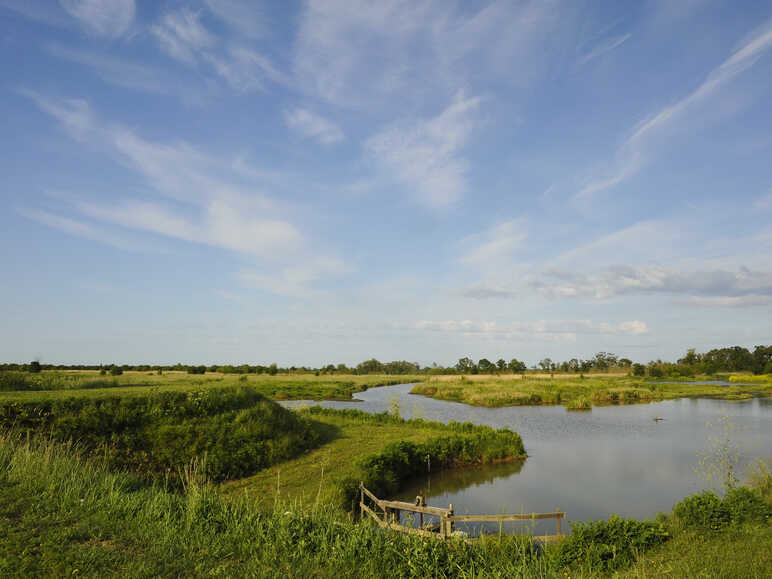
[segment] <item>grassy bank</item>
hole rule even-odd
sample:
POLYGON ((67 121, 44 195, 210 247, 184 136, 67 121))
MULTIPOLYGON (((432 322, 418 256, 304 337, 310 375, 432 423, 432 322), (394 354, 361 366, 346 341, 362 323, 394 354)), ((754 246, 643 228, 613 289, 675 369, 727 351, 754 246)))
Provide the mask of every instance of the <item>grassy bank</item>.
POLYGON ((657 576, 766 577, 772 570, 770 548, 772 534, 757 495, 741 492, 736 500, 713 501, 716 518, 690 520, 690 503, 704 504, 704 495, 677 507, 674 515, 652 523, 613 518, 608 521, 577 526, 569 539, 536 552, 523 537, 493 537, 471 543, 453 540, 445 542, 385 531, 367 522, 358 523, 322 504, 315 508, 283 503, 267 513, 239 499, 225 500, 193 470, 187 470, 183 493, 168 492, 160 486, 142 486, 128 474, 111 472, 104 463, 79 459, 74 448, 44 440, 26 441, 16 435, 1 434, 0 439, 0 573, 4 576, 155 576, 363 577, 599 577, 617 574, 633 577, 657 576))
POLYGON ((556 375, 553 379, 548 375, 537 376, 531 375, 476 375, 472 376, 437 376, 415 386, 411 392, 439 399, 466 403, 471 405, 493 407, 517 405, 540 405, 544 404, 563 405, 575 409, 589 408, 593 405, 646 402, 687 397, 711 397, 729 399, 749 398, 755 394, 772 395, 772 382, 762 382, 748 386, 737 385, 719 386, 711 384, 657 383, 633 376, 591 375, 583 378, 575 375, 556 375))
POLYGON ((162 374, 128 371, 119 376, 103 376, 93 371, 74 371, 56 372, 52 371, 35 374, 19 372, 0 372, 0 400, 33 400, 40 397, 40 392, 45 391, 47 397, 54 398, 70 397, 74 394, 92 397, 114 396, 118 387, 121 396, 144 395, 153 390, 176 392, 186 392, 214 387, 249 385, 266 397, 279 400, 307 399, 312 400, 348 400, 356 393, 372 387, 422 381, 426 376, 372 374, 366 375, 316 375, 307 373, 270 376, 266 374, 235 374, 207 373, 203 375, 193 375, 182 372, 166 372, 162 374))
POLYGON ((0 426, 47 436, 58 441, 76 440, 84 453, 100 455, 112 468, 129 469, 144 476, 174 480, 192 459, 203 459, 202 468, 209 477, 218 480, 247 476, 273 464, 293 457, 321 443, 326 435, 315 424, 269 400, 249 385, 229 388, 213 388, 183 392, 153 392, 131 396, 45 398, 41 396, 33 400, 0 400, 0 426))
POLYGON ((330 440, 322 446, 291 460, 283 462, 250 477, 224 484, 222 490, 232 496, 246 496, 263 508, 270 507, 278 500, 288 500, 304 505, 331 504, 348 509, 356 494, 359 481, 364 481, 368 488, 385 497, 397 492, 404 481, 425 472, 429 464, 434 471, 450 467, 524 458, 525 452, 519 435, 506 429, 496 430, 488 427, 454 423, 444 424, 420 420, 405 420, 385 414, 371 414, 353 410, 333 410, 314 407, 299 412, 300 416, 321 425, 330 433, 330 440))

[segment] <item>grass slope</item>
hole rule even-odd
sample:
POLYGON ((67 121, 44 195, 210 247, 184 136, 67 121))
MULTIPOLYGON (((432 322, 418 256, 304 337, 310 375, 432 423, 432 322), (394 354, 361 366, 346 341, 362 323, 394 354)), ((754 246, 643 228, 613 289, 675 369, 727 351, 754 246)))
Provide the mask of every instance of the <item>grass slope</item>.
POLYGON ((526 456, 519 436, 508 431, 470 425, 449 425, 421 420, 405 420, 386 415, 374 415, 354 410, 337 411, 315 407, 298 413, 304 418, 311 419, 326 430, 329 442, 296 458, 277 464, 250 477, 225 483, 220 487, 229 496, 245 495, 262 508, 270 507, 278 500, 296 502, 303 505, 333 504, 349 509, 346 503, 352 484, 370 479, 371 491, 396 492, 407 474, 417 474, 425 470, 425 455, 429 455, 435 470, 454 464, 469 464, 488 463, 496 460, 521 459, 526 456), (386 451, 400 445, 406 450, 419 449, 408 462, 412 464, 408 472, 384 472, 382 465, 372 464, 386 451), (441 456, 453 442, 461 443, 453 447, 449 457, 441 456), (384 486, 383 476, 396 476, 395 480, 384 486), (378 474, 373 476, 372 469, 378 470, 378 474), (473 441, 480 443, 472 448, 473 441), (462 448, 465 442, 467 452, 462 448))

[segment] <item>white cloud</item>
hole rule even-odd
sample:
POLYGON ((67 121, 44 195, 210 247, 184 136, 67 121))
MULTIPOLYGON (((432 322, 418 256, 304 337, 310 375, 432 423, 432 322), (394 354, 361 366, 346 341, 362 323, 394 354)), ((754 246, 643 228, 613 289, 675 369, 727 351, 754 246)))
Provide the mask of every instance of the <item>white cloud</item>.
POLYGON ((47 226, 74 236, 104 243, 119 249, 131 251, 148 250, 148 246, 140 242, 117 235, 113 232, 97 227, 79 220, 73 219, 42 210, 27 208, 19 208, 18 213, 27 218, 47 226))
POLYGON ((666 140, 685 118, 738 75, 753 66, 758 59, 772 46, 772 21, 768 21, 747 41, 720 65, 711 71, 703 82, 691 93, 674 104, 664 108, 636 126, 631 134, 618 149, 616 160, 611 171, 585 185, 576 196, 577 200, 592 198, 595 194, 614 187, 636 174, 647 164, 650 157, 667 145, 666 140))
POLYGON ((467 161, 459 153, 478 124, 475 115, 481 101, 479 97, 467 98, 459 91, 451 105, 436 117, 388 129, 369 138, 365 144, 365 149, 372 161, 395 180, 411 187, 422 203, 430 207, 443 207, 456 203, 466 188, 467 161))
POLYGON ((525 222, 521 219, 515 219, 498 224, 492 227, 484 233, 471 236, 462 241, 462 246, 468 247, 460 258, 461 263, 471 266, 482 267, 491 265, 500 266, 505 262, 511 262, 513 252, 520 247, 527 236, 525 222))
POLYGON ((615 324, 609 323, 598 323, 587 320, 542 320, 531 322, 524 322, 500 323, 492 321, 479 321, 465 320, 421 320, 406 326, 397 323, 397 327, 406 327, 410 329, 447 333, 459 333, 467 335, 480 335, 500 339, 515 339, 530 338, 540 340, 558 340, 575 341, 577 335, 588 334, 635 335, 647 334, 649 330, 646 323, 639 320, 627 321, 615 324))
POLYGON ((283 267, 279 277, 294 287, 299 288, 326 274, 334 274, 342 267, 336 257, 320 258, 320 249, 309 247, 304 236, 295 225, 281 214, 285 211, 282 205, 260 192, 231 183, 232 163, 205 154, 185 142, 168 144, 149 141, 139 136, 132 130, 119 125, 102 123, 96 118, 85 101, 56 102, 29 91, 27 95, 43 110, 64 124, 70 131, 112 155, 120 162, 135 170, 159 193, 178 202, 174 205, 146 201, 128 200, 115 205, 78 201, 71 204, 82 214, 100 221, 192 242, 201 243, 245 254, 265 262, 282 263, 313 263, 313 268, 283 267))
POLYGON ((246 38, 255 39, 265 35, 265 17, 260 7, 257 2, 243 0, 204 0, 207 6, 211 12, 246 38))
POLYGON ((60 0, 62 7, 72 16, 78 20, 88 31, 101 36, 114 37, 122 36, 129 28, 134 21, 135 11, 135 5, 134 0, 60 0))
POLYGON ((215 45, 215 39, 204 27, 199 20, 201 14, 184 8, 178 11, 166 13, 158 24, 152 26, 151 31, 157 38, 162 49, 173 58, 191 65, 195 64, 198 53, 215 45))
POLYGON ((48 48, 53 56, 82 65, 90 69, 105 82, 113 85, 138 91, 163 95, 171 95, 176 96, 187 103, 195 104, 200 102, 200 98, 190 88, 185 86, 181 80, 173 76, 166 70, 117 58, 111 56, 78 50, 60 45, 53 45, 48 48))
POLYGON ((591 60, 596 58, 619 47, 633 35, 629 33, 623 35, 607 38, 581 57, 579 62, 583 65, 591 60))
POLYGON ((308 92, 338 105, 382 109, 397 95, 401 106, 405 102, 425 103, 430 93, 447 94, 483 76, 517 86, 527 85, 546 70, 548 56, 568 43, 567 35, 558 33, 561 23, 576 16, 578 11, 572 6, 552 1, 525 0, 517 3, 504 0, 490 2, 483 6, 432 0, 383 0, 376 2, 361 0, 312 0, 307 2, 301 16, 296 42, 294 69, 300 85, 308 92))
POLYGON ((284 74, 275 68, 268 58, 250 49, 238 46, 230 46, 225 55, 218 55, 206 52, 202 57, 211 64, 217 74, 221 77, 236 91, 243 93, 264 89, 266 80, 281 84, 288 82, 284 74))
POLYGON ((753 301, 759 296, 772 296, 772 272, 754 271, 744 268, 733 271, 722 270, 688 271, 673 270, 657 265, 641 267, 616 266, 596 274, 589 274, 557 270, 548 271, 542 278, 530 280, 530 285, 551 298, 586 297, 602 300, 624 295, 661 294, 683 295, 698 298, 695 303, 719 305, 723 303, 737 305, 753 301))
POLYGON ((342 141, 345 137, 342 130, 336 124, 329 120, 306 109, 301 108, 297 108, 291 111, 285 111, 284 117, 288 127, 289 127, 304 137, 313 139, 323 144, 333 144, 342 141))
POLYGON ((313 284, 324 278, 338 276, 348 273, 349 269, 339 258, 321 257, 309 261, 282 268, 279 272, 268 275, 256 271, 244 269, 237 273, 237 279, 245 286, 287 296, 301 298, 307 298, 320 292, 314 289, 313 284))

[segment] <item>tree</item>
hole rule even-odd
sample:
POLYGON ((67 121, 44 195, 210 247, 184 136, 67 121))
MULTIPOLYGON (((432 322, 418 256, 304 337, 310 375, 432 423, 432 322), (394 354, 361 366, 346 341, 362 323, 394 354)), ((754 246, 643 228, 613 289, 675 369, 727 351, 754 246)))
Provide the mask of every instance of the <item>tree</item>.
POLYGON ((637 363, 636 363, 632 365, 632 372, 634 376, 644 376, 645 374, 646 368, 643 364, 637 363))
POLYGON ((520 361, 514 358, 508 363, 508 368, 514 373, 521 373, 526 371, 527 367, 525 363, 520 361))
POLYGON ((278 372, 278 368, 276 363, 272 363, 269 367, 268 372, 269 375, 276 375, 278 372))
POLYGON ((497 368, 499 372, 502 372, 506 369, 507 365, 506 361, 503 359, 499 359, 496 363, 497 368))
POLYGON ((40 362, 37 360, 33 360, 29 365, 27 370, 31 373, 40 373, 42 369, 41 366, 40 362))
POLYGON ((538 363, 538 364, 541 369, 546 372, 551 370, 553 362, 550 358, 546 358, 542 360, 538 363))
POLYGON ((478 362, 477 366, 480 373, 490 373, 496 369, 495 365, 487 359, 483 358, 478 362))
POLYGON ((471 373, 476 367, 474 362, 470 357, 466 357, 459 359, 455 367, 459 373, 471 373))

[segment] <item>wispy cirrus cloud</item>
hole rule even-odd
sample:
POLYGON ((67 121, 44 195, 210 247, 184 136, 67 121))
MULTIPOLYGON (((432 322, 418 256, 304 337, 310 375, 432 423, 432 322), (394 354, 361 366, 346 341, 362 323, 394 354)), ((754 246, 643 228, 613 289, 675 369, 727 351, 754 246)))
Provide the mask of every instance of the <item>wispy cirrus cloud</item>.
POLYGON ((400 102, 410 101, 423 102, 432 91, 444 94, 464 86, 471 86, 471 81, 485 75, 515 86, 527 84, 547 70, 547 54, 558 50, 568 40, 558 31, 578 13, 572 6, 551 0, 545 2, 530 0, 516 3, 500 0, 472 6, 435 0, 385 0, 378 2, 339 0, 333 1, 311 0, 304 5, 295 44, 294 71, 300 87, 308 93, 338 105, 359 108, 383 108, 394 95, 399 95, 400 102))
POLYGON ((76 18, 86 30, 97 35, 116 38, 125 34, 134 21, 135 13, 135 0, 60 0, 60 4, 72 17, 76 18))
MULTIPOLYGON (((31 220, 74 236, 106 244, 121 250, 134 251, 144 251, 152 249, 149 245, 138 240, 119 235, 114 232, 77 219, 70 218, 47 211, 28 207, 19 207, 16 211, 24 217, 31 220)), ((157 247, 152 250, 157 251, 157 247)))
POLYGON ((476 113, 482 101, 481 97, 466 97, 463 92, 458 92, 452 103, 436 117, 402 124, 385 130, 367 139, 364 146, 366 153, 373 163, 387 175, 392 175, 394 180, 408 187, 418 200, 429 207, 438 208, 445 207, 458 201, 466 189, 468 165, 461 152, 479 123, 476 113))
POLYGON ((303 108, 296 108, 289 111, 285 111, 284 116, 287 126, 305 138, 309 138, 326 145, 333 144, 344 140, 345 136, 340 127, 328 119, 303 108))
MULTIPOLYGON (((300 229, 285 216, 282 205, 258 190, 246 188, 227 179, 232 169, 230 162, 206 154, 185 142, 161 143, 144 139, 129 128, 99 120, 85 100, 55 101, 32 91, 24 91, 42 110, 59 121, 73 137, 96 146, 138 173, 165 201, 128 199, 110 203, 76 200, 68 203, 80 215, 98 223, 117 225, 132 231, 144 231, 183 241, 203 244, 246 255, 267 266, 262 278, 252 277, 253 287, 261 279, 265 290, 299 296, 305 291, 312 291, 311 285, 323 277, 337 275, 346 270, 342 261, 319 248, 311 247, 300 229), (285 291, 273 280, 282 280, 294 289, 285 291), (313 264, 302 269, 298 264, 313 264)), ((119 246, 118 238, 102 235, 103 231, 80 220, 27 208, 26 215, 40 222, 69 233, 119 246)))
POLYGON ((237 32, 243 36, 250 39, 255 39, 263 36, 266 32, 265 16, 261 7, 257 2, 246 0, 205 0, 206 5, 211 12, 221 20, 225 22, 237 32))
POLYGON ((524 219, 514 219, 497 224, 482 233, 469 236, 461 241, 461 246, 465 248, 459 260, 464 265, 480 267, 495 266, 501 266, 512 261, 514 251, 518 249, 527 237, 527 227, 524 219))
POLYGON ((631 178, 650 162, 651 157, 655 155, 658 145, 664 145, 663 140, 677 130, 679 123, 705 103, 718 91, 727 85, 736 77, 752 67, 762 55, 772 47, 772 21, 767 21, 747 40, 723 62, 711 71, 700 85, 686 96, 675 103, 662 109, 637 125, 617 150, 616 157, 611 170, 586 184, 575 197, 576 200, 586 200, 603 191, 610 189, 631 178))
POLYGON ((203 50, 213 47, 215 43, 215 37, 207 31, 200 21, 200 12, 194 12, 186 8, 177 11, 169 12, 164 15, 159 22, 151 26, 150 30, 156 37, 162 50, 175 59, 190 65, 196 64, 197 54, 203 50))
POLYGON ((605 39, 579 58, 579 63, 583 65, 594 59, 599 57, 617 48, 630 39, 632 35, 631 32, 623 35, 613 36, 605 39))

